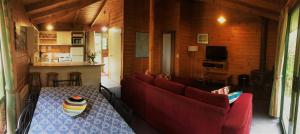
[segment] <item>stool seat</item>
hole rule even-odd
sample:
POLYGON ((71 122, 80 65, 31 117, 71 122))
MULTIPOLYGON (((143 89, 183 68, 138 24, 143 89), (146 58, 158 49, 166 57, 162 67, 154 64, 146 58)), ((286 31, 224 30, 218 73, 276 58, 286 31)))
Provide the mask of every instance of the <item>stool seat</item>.
POLYGON ((82 85, 81 74, 80 72, 70 72, 70 80, 72 80, 70 84, 72 86, 81 86, 82 85))
POLYGON ((49 87, 53 87, 54 86, 54 82, 52 81, 58 80, 58 73, 54 72, 50 72, 48 73, 47 74, 47 86, 49 87))

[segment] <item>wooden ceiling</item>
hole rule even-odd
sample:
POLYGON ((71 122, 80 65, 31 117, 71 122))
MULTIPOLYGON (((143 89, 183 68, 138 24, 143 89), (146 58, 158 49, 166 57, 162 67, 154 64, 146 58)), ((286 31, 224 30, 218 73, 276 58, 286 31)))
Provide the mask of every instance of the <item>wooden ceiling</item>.
MULTIPOLYGON (((87 27, 85 26, 91 27, 96 24, 101 24, 104 18, 108 18, 110 16, 103 11, 104 6, 108 0, 22 0, 25 8, 25 10, 34 25, 40 26, 51 23, 59 25, 67 25, 70 27, 82 26, 87 27), (108 17, 102 17, 107 15, 108 17)), ((213 6, 219 6, 226 7, 252 14, 268 18, 274 20, 278 20, 280 12, 284 4, 288 1, 294 1, 292 0, 193 0, 196 1, 203 2, 211 4, 213 6)))
POLYGON ((24 7, 26 12, 30 18, 32 23, 35 25, 39 26, 51 23, 52 24, 60 24, 76 26, 88 26, 92 27, 96 22, 99 18, 100 13, 102 10, 107 0, 23 0, 24 7))
POLYGON ((211 4, 234 9, 248 13, 260 16, 273 20, 278 20, 279 18, 280 12, 283 7, 286 3, 288 1, 293 1, 291 0, 194 0, 196 1, 205 2, 211 4))

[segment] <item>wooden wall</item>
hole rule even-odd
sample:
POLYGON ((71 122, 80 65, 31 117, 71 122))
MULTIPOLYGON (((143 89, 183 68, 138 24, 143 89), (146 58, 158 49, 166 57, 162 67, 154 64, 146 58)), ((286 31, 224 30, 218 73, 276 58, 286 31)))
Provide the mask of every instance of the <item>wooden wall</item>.
MULTIPOLYGON (((178 44, 180 48, 177 52, 179 55, 179 71, 177 75, 187 77, 200 77, 203 73, 202 62, 205 58, 205 46, 196 43, 197 33, 207 33, 209 36, 209 45, 222 45, 227 47, 228 51, 228 72, 234 76, 234 83, 237 84, 237 76, 240 74, 250 74, 250 71, 259 68, 260 45, 261 19, 260 17, 244 13, 243 12, 221 7, 215 6, 200 2, 183 2, 182 0, 181 5, 180 25, 178 31, 178 44), (191 57, 187 55, 187 47, 191 45, 199 45, 199 52, 196 53, 195 57, 191 57), (225 16, 227 20, 225 24, 219 24, 216 19, 221 15, 225 16)), ((268 30, 267 62, 267 69, 272 70, 274 63, 274 59, 276 47, 277 33, 277 22, 269 21, 268 30)))
MULTIPOLYGON (((20 50, 16 51, 15 47, 15 43, 11 44, 12 48, 13 56, 14 78, 15 86, 16 90, 21 90, 27 83, 28 74, 29 68, 29 59, 26 48, 25 50, 20 50)), ((28 17, 26 16, 24 8, 21 0, 11 0, 12 8, 10 9, 12 14, 12 19, 15 24, 16 29, 20 29, 21 26, 32 26, 31 22, 30 22, 28 17)), ((11 31, 11 36, 13 37, 14 28, 13 30, 13 28, 9 31, 11 31)), ((14 38, 13 39, 12 43, 13 42, 14 42, 14 38)))
POLYGON ((19 115, 21 110, 23 109, 26 96, 27 96, 28 90, 27 86, 28 82, 29 62, 29 57, 26 49, 24 50, 16 50, 15 45, 14 31, 16 29, 19 30, 21 26, 32 26, 32 25, 28 17, 26 16, 24 8, 21 0, 13 0, 9 2, 12 19, 11 27, 10 31, 11 41, 12 56, 13 60, 14 82, 16 102, 16 118, 19 115), (13 26, 15 26, 15 29, 14 28, 13 26))
MULTIPOLYGON (((205 58, 205 46, 196 43, 197 33, 205 33, 209 34, 209 45, 226 45, 229 53, 228 62, 228 72, 234 75, 234 83, 237 84, 237 76, 240 74, 248 74, 253 70, 259 68, 261 18, 241 11, 230 9, 224 7, 212 5, 206 3, 182 0, 161 0, 156 2, 155 31, 157 36, 155 38, 156 45, 155 54, 155 58, 159 58, 155 62, 155 73, 160 73, 161 69, 161 62, 162 32, 175 32, 176 34, 175 75, 182 77, 192 77, 197 78, 202 76, 203 72, 202 63, 205 58), (191 45, 199 45, 199 50, 194 57, 188 55, 187 48, 191 45), (225 24, 221 25, 217 23, 217 16, 224 15, 228 21, 225 24)), ((124 17, 124 74, 128 75, 134 72, 144 72, 148 67, 148 58, 135 58, 135 32, 148 32, 149 28, 148 26, 149 2, 148 0, 133 0, 125 2, 124 17)), ((272 70, 274 65, 277 36, 277 29, 278 23, 270 20, 268 26, 267 67, 268 70, 272 70)))
POLYGON ((136 32, 149 32, 149 1, 147 0, 129 0, 131 1, 126 1, 124 4, 124 39, 123 60, 123 65, 124 75, 128 75, 132 74, 136 72, 144 72, 147 70, 148 66, 148 58, 136 58, 135 55, 136 32))
MULTIPOLYGON (((164 0, 162 1, 157 2, 156 7, 156 18, 155 23, 156 41, 155 39, 156 44, 155 55, 154 55, 156 59, 154 64, 156 68, 154 69, 154 73, 156 73, 157 74, 161 72, 162 60, 162 45, 163 39, 162 41, 163 33, 172 32, 173 34, 174 32, 176 37, 176 29, 177 30, 179 26, 179 22, 180 16, 179 18, 180 6, 180 0, 164 0)), ((176 50, 176 46, 177 45, 173 46, 176 50)))

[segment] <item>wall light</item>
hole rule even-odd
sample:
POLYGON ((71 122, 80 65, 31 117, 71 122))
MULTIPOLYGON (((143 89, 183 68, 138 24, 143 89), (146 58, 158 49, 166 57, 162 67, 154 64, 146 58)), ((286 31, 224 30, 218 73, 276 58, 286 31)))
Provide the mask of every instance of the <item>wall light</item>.
POLYGON ((225 23, 226 22, 226 18, 223 16, 219 16, 221 17, 218 17, 217 21, 221 24, 225 23))
POLYGON ((194 56, 195 56, 195 53, 198 52, 198 46, 188 46, 188 51, 189 55, 194 56))
POLYGON ((54 25, 48 24, 46 28, 48 31, 52 31, 54 27, 52 26, 54 25))
POLYGON ((104 26, 101 28, 102 33, 103 32, 107 32, 108 31, 108 27, 104 26))

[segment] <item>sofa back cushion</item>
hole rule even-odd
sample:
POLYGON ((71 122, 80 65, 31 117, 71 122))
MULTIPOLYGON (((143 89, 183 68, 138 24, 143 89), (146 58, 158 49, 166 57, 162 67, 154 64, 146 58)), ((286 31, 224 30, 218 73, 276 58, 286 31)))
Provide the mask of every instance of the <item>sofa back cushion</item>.
POLYGON ((213 94, 209 92, 203 91, 199 89, 190 87, 187 87, 185 91, 185 96, 202 102, 217 106, 223 108, 224 108, 228 111, 230 108, 228 97, 226 95, 218 94, 213 94))
POLYGON ((167 80, 163 78, 156 78, 154 81, 154 85, 160 88, 167 90, 176 94, 184 95, 184 92, 185 86, 179 83, 174 82, 167 80))
POLYGON ((154 79, 155 77, 151 75, 147 75, 139 73, 135 73, 135 75, 134 75, 136 79, 138 79, 147 83, 152 84, 153 84, 154 79))

